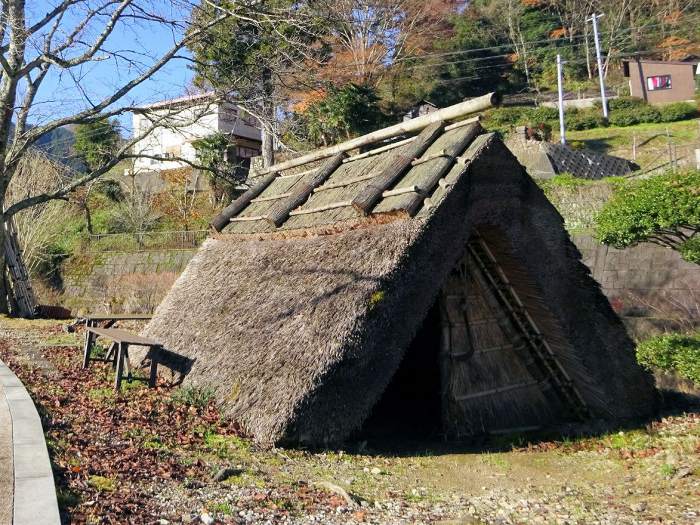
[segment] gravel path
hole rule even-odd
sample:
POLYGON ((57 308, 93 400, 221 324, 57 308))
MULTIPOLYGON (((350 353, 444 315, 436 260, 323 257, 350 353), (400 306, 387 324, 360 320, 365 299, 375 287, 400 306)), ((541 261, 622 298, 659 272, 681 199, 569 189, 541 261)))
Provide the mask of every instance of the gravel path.
POLYGON ((9 410, 2 385, 0 385, 0 525, 11 525, 12 509, 13 484, 12 441, 11 442, 12 428, 9 410))

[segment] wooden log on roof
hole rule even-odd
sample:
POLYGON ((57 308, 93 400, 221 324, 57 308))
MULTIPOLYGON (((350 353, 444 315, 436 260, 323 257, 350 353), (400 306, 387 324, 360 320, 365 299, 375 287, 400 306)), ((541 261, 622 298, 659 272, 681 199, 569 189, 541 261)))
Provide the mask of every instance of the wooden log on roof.
MULTIPOLYGON (((444 157, 432 159, 430 162, 434 162, 434 168, 430 170, 429 175, 422 183, 422 189, 426 192, 430 192, 449 171, 453 166, 458 155, 462 154, 473 140, 484 131, 479 122, 474 122, 459 139, 446 148, 444 157)), ((409 215, 413 216, 422 207, 424 194, 416 194, 405 204, 404 209, 409 215)))
MULTIPOLYGON (((500 96, 493 92, 485 95, 444 108, 426 115, 379 130, 336 145, 321 149, 299 157, 268 167, 258 172, 260 176, 278 173, 288 169, 333 156, 338 153, 350 151, 357 148, 370 145, 384 140, 419 131, 431 124, 436 122, 454 120, 469 114, 479 112, 494 106, 500 102, 500 96)), ((247 201, 241 200, 244 204, 241 208, 237 203, 238 199, 222 211, 218 216, 213 219, 211 224, 214 229, 219 232, 229 223, 231 218, 248 205, 251 200, 259 195, 258 193, 249 198, 245 194, 239 198, 247 197, 247 201)), ((258 184, 269 183, 267 176, 258 184)))
POLYGON ((266 176, 255 185, 250 188, 235 200, 218 215, 212 220, 211 225, 217 232, 221 232, 230 222, 230 220, 248 206, 252 200, 260 195, 275 179, 279 175, 276 171, 266 176))
POLYGON ((304 203, 317 187, 324 183, 336 169, 340 166, 347 155, 345 152, 340 152, 327 160, 316 172, 309 181, 298 183, 291 195, 275 204, 265 216, 266 221, 278 228, 289 216, 290 212, 304 203))
POLYGON ((362 214, 367 215, 376 204, 381 200, 383 192, 389 188, 411 165, 414 159, 420 157, 428 148, 442 133, 445 126, 443 121, 438 121, 425 128, 416 139, 406 150, 397 155, 390 164, 376 177, 352 200, 353 207, 362 214))
POLYGON ((318 150, 302 156, 271 166, 260 171, 260 175, 274 171, 278 172, 335 155, 340 152, 344 152, 409 133, 416 132, 435 122, 452 120, 496 106, 500 101, 500 96, 493 92, 482 96, 450 106, 422 116, 382 129, 373 132, 339 144, 318 150))

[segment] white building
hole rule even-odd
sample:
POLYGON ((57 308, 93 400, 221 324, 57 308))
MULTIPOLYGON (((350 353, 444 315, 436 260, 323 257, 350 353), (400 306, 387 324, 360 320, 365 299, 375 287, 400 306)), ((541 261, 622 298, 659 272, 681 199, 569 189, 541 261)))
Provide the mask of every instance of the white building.
POLYGON ((260 155, 261 145, 261 133, 258 121, 238 106, 231 103, 215 101, 211 94, 202 94, 157 103, 142 107, 143 112, 133 113, 133 130, 134 136, 142 135, 152 128, 154 129, 134 145, 134 152, 148 157, 138 157, 134 162, 133 173, 154 172, 183 168, 190 166, 179 158, 196 162, 196 151, 192 143, 215 133, 222 133, 230 137, 230 147, 227 153, 227 158, 250 158, 260 155))

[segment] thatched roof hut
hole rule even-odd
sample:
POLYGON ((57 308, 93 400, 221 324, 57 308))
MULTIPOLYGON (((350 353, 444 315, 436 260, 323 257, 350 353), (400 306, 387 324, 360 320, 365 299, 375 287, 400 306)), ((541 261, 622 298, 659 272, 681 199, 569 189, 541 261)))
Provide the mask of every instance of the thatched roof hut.
POLYGON ((295 442, 318 445, 340 442, 361 428, 371 414, 390 414, 407 407, 414 425, 421 425, 420 417, 437 416, 443 432, 452 438, 548 425, 583 418, 634 418, 653 412, 656 400, 651 380, 635 363, 632 342, 588 271, 563 226, 561 217, 499 139, 474 122, 463 125, 432 124, 415 137, 348 157, 341 154, 315 165, 265 176, 233 205, 233 218, 223 232, 206 241, 157 310, 145 333, 164 342, 166 348, 193 360, 185 382, 213 387, 225 411, 261 443, 295 442))

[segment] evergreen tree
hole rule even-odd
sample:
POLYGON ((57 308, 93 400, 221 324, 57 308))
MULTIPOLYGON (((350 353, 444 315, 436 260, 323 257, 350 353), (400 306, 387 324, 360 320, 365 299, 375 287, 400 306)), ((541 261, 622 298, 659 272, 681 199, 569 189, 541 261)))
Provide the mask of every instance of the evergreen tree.
POLYGON ((75 138, 74 149, 83 162, 88 169, 93 170, 110 161, 116 152, 120 137, 116 120, 110 120, 106 118, 102 118, 85 123, 77 125, 75 129, 75 138))

